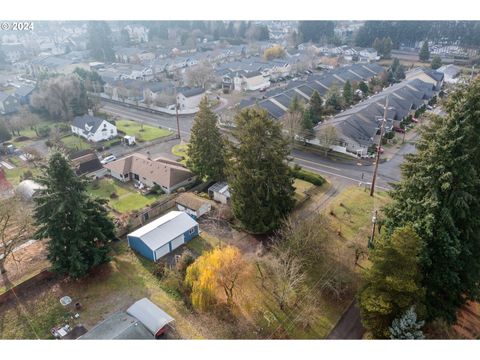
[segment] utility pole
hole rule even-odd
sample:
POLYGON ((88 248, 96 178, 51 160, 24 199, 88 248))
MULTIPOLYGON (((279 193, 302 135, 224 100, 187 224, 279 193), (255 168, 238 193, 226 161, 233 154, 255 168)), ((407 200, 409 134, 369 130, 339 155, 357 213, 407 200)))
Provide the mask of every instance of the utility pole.
POLYGON ((178 99, 177 84, 177 80, 174 73, 174 77, 175 95, 175 102, 176 118, 177 130, 177 134, 178 138, 180 141, 181 143, 181 138, 179 122, 178 105, 178 99))
POLYGON ((380 130, 380 136, 378 145, 374 172, 370 191, 370 196, 372 196, 373 197, 375 189, 375 185, 377 174, 379 163, 381 150, 381 146, 382 142, 384 129, 386 121, 388 105, 388 96, 387 94, 386 99, 384 113, 380 130))

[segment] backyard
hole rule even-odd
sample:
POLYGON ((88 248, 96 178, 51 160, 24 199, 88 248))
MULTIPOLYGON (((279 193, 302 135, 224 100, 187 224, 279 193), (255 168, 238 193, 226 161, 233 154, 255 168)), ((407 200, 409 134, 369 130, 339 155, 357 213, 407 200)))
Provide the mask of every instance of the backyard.
POLYGON ((128 184, 122 184, 114 179, 106 178, 98 181, 97 185, 91 184, 89 186, 89 192, 95 196, 102 198, 107 199, 110 207, 121 213, 126 213, 141 209, 151 204, 160 198, 162 195, 141 195, 138 191, 128 184), (116 194, 116 197, 112 197, 112 194, 116 194))
POLYGON ((124 119, 116 120, 116 125, 118 130, 123 132, 127 135, 131 136, 135 136, 136 140, 140 142, 146 141, 150 141, 154 140, 171 135, 172 133, 171 131, 161 128, 148 125, 143 125, 139 123, 129 120, 124 119))

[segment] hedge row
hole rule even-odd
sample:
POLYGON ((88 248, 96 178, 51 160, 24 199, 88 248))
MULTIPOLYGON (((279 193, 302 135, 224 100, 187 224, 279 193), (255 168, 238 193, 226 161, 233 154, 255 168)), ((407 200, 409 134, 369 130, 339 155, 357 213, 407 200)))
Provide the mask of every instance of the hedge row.
POLYGON ((323 185, 325 183, 325 179, 321 176, 315 173, 296 167, 293 170, 294 177, 308 182, 314 185, 319 186, 323 185))

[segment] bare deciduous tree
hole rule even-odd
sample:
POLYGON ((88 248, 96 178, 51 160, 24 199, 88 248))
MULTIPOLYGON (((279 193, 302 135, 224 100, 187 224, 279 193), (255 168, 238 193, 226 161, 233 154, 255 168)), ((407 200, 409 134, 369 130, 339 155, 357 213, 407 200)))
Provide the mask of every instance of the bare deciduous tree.
POLYGON ((186 70, 185 75, 185 80, 188 86, 205 88, 209 85, 215 82, 216 78, 214 70, 212 65, 207 61, 203 61, 197 65, 190 68, 186 70))
POLYGON ((6 273, 5 264, 7 258, 12 257, 14 258, 14 249, 31 237, 32 229, 32 223, 30 213, 25 208, 21 206, 20 199, 15 197, 2 201, 0 204, 0 274, 6 273))
POLYGON ((83 93, 81 83, 78 76, 72 74, 67 76, 58 76, 42 81, 38 90, 33 94, 31 102, 33 107, 47 111, 51 117, 62 120, 69 120, 73 117, 72 104, 73 101, 77 101, 79 106, 86 106, 86 104, 80 104, 82 97, 86 98, 83 93))
POLYGON ((338 140, 338 136, 335 128, 331 125, 326 125, 321 128, 317 133, 317 137, 320 143, 325 149, 325 154, 327 154, 330 149, 331 146, 335 144, 338 140))

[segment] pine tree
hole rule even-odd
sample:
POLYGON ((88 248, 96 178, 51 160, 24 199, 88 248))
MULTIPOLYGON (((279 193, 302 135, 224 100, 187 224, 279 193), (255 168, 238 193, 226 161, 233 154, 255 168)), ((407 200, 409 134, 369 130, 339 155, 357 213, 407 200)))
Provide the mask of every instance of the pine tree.
POLYGON ((438 56, 434 56, 432 59, 431 63, 431 67, 434 71, 442 66, 442 61, 440 57, 438 56))
POLYGON ((310 109, 312 116, 312 120, 315 125, 322 121, 322 119, 324 111, 323 106, 323 102, 318 92, 318 91, 315 90, 312 95, 310 99, 310 109))
POLYGON ((229 148, 229 159, 227 169, 228 181, 231 193, 232 209, 235 216, 246 230, 253 233, 264 233, 277 228, 283 218, 292 210, 294 203, 293 197, 294 193, 292 172, 285 161, 289 153, 288 142, 284 139, 281 126, 272 120, 264 110, 257 108, 251 108, 241 111, 236 117, 236 127, 233 133, 235 141, 229 148))
POLYGON ((314 127, 313 118, 312 114, 311 107, 307 107, 304 111, 303 114, 302 121, 304 136, 304 138, 309 139, 314 137, 314 127))
POLYGON ((419 266, 419 257, 421 250, 422 242, 411 225, 397 229, 391 236, 384 236, 376 243, 371 255, 372 266, 364 272, 365 284, 359 293, 359 300, 363 325, 371 332, 375 338, 390 338, 389 327, 394 319, 398 317, 412 305, 422 306, 424 291, 421 286, 421 274, 419 266))
POLYGON ((421 329, 425 323, 424 321, 417 321, 417 315, 415 311, 415 307, 411 306, 400 318, 394 320, 391 327, 389 328, 390 332, 390 339, 417 340, 425 339, 423 333, 421 329))
POLYGON ((477 80, 453 93, 446 105, 447 116, 440 118, 435 116, 421 132, 421 138, 417 143, 417 154, 408 155, 402 169, 402 181, 396 185, 391 193, 394 202, 386 207, 386 229, 390 232, 397 227, 409 222, 413 223, 416 231, 425 243, 421 257, 422 261, 423 285, 426 291, 427 320, 439 318, 451 323, 455 323, 457 310, 468 300, 479 299, 480 265, 480 195, 480 119, 480 81, 477 80))
POLYGON ((187 151, 188 156, 187 165, 193 172, 203 178, 210 180, 220 180, 224 179, 225 159, 224 142, 217 124, 217 115, 211 109, 206 97, 204 97, 200 103, 198 112, 196 115, 191 131, 190 141, 187 151))
POLYGON ((426 40, 424 41, 419 54, 419 60, 423 62, 427 62, 429 60, 430 56, 428 41, 426 40))
POLYGON ((361 90, 364 96, 367 96, 369 92, 369 89, 368 84, 363 81, 361 81, 358 86, 359 90, 361 90))
POLYGON ((343 90, 343 97, 344 101, 347 106, 351 104, 353 100, 353 91, 352 86, 349 80, 347 80, 344 85, 343 90))
POLYGON ((35 199, 36 206, 34 216, 38 229, 35 235, 37 239, 49 239, 48 246, 48 258, 52 266, 53 271, 75 278, 83 277, 95 266, 108 262, 110 248, 109 241, 114 238, 114 226, 104 207, 105 201, 90 198, 86 190, 87 185, 86 180, 77 177, 68 160, 62 153, 56 151, 51 156, 47 166, 36 181, 45 187, 35 199))

